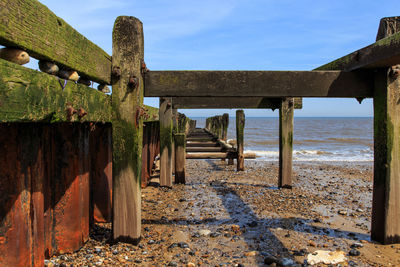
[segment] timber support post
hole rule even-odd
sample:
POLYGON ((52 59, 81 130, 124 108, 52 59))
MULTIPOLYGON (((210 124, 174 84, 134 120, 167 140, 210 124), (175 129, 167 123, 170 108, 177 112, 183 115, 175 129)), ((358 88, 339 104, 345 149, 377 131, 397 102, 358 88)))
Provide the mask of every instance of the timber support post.
MULTIPOLYGON (((221 140, 225 141, 226 143, 227 139, 227 134, 229 122, 229 115, 228 113, 224 113, 222 116, 222 129, 221 140)), ((225 158, 221 159, 222 162, 225 162, 225 158)))
POLYGON ((113 31, 113 45, 112 62, 113 68, 119 68, 121 72, 119 77, 113 77, 112 86, 113 91, 112 96, 112 105, 114 114, 112 126, 113 131, 113 217, 112 234, 114 241, 120 241, 136 243, 140 240, 141 228, 141 181, 142 127, 142 120, 137 113, 143 102, 143 79, 141 73, 141 65, 144 55, 143 25, 138 19, 133 17, 121 16, 116 19, 113 31))
POLYGON ((175 156, 175 183, 178 183, 185 184, 185 174, 186 154, 186 134, 184 133, 176 133, 174 134, 175 156))
MULTIPOLYGON (((374 104, 374 171, 373 194, 372 209, 371 232, 371 238, 376 241, 386 244, 399 243, 400 241, 400 147, 400 108, 398 101, 400 94, 400 79, 398 75, 396 66, 388 69, 380 69, 375 73, 374 104)), ((400 30, 400 17, 382 18, 377 36, 377 40, 390 36, 400 30)))
MULTIPOLYGON (((178 132, 178 110, 174 108, 172 110, 172 125, 173 129, 172 133, 173 135, 178 132)), ((172 141, 172 154, 171 158, 172 162, 172 172, 175 176, 175 146, 174 144, 175 140, 173 136, 172 141)), ((172 102, 172 99, 171 100, 172 102)))
POLYGON ((160 186, 172 187, 172 154, 173 134, 172 111, 172 104, 170 98, 160 98, 159 118, 160 124, 160 186))
POLYGON ((236 113, 236 125, 237 145, 237 171, 243 171, 244 169, 244 136, 245 118, 244 111, 242 110, 237 110, 236 113))
POLYGON ((294 111, 294 107, 293 98, 283 98, 282 101, 279 114, 279 177, 278 186, 282 188, 292 188, 292 164, 293 142, 293 129, 294 111))

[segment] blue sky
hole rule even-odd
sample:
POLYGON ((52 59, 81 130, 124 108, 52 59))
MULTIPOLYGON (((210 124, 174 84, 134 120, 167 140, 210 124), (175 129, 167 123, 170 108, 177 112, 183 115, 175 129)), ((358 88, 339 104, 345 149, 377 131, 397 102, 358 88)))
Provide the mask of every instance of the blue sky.
MULTIPOLYGON (((381 17, 400 15, 399 0, 389 0, 384 2, 367 0, 362 1, 336 0, 252 0, 245 1, 227 0, 204 0, 200 1, 180 0, 135 1, 121 0, 60 0, 56 1, 42 0, 41 2, 90 40, 111 54, 112 46, 111 40, 113 24, 117 16, 122 15, 135 16, 143 22, 145 41, 145 60, 149 70, 310 70, 374 42, 381 17)), ((366 99, 361 105, 354 99, 303 99, 303 110, 295 110, 295 116, 372 116, 372 100, 366 99)), ((188 116, 208 116, 228 112, 233 116, 235 111, 223 110, 182 110, 188 116)), ((278 116, 278 111, 262 110, 246 110, 246 116, 278 116)), ((145 99, 146 104, 158 107, 158 99, 145 99)))

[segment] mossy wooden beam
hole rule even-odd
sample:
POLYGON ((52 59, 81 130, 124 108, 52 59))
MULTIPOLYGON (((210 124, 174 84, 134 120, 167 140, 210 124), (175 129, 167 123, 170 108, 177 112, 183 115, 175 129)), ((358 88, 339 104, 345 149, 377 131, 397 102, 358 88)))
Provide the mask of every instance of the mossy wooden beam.
POLYGON ((142 143, 143 137, 142 120, 138 113, 143 101, 143 81, 141 73, 141 66, 144 54, 143 31, 142 23, 138 19, 131 17, 122 16, 117 18, 114 25, 113 34, 113 67, 118 67, 121 71, 121 76, 113 81, 112 105, 114 114, 112 123, 113 147, 113 219, 112 236, 115 241, 122 241, 136 243, 139 241, 141 232, 141 185, 142 143), (136 80, 136 83, 132 83, 131 80, 136 80))
POLYGON ((176 97, 273 97, 279 98, 284 97, 372 97, 373 83, 370 71, 351 72, 333 71, 151 71, 146 73, 145 96, 176 97))
POLYGON ((293 131, 294 109, 293 98, 286 98, 282 100, 279 116, 279 177, 278 186, 285 188, 292 188, 292 164, 293 142, 293 131))
MULTIPOLYGON (((279 98, 248 97, 173 97, 173 104, 174 108, 185 109, 235 109, 239 108, 246 109, 278 109, 281 103, 281 99, 279 98)), ((295 109, 302 109, 302 98, 299 97, 294 99, 295 109)))
POLYGON ((160 186, 172 187, 172 150, 173 140, 172 142, 173 134, 172 111, 172 104, 170 98, 160 98, 159 119, 160 117, 160 186))
POLYGON ((0 44, 5 46, 18 47, 28 51, 31 56, 35 58, 58 62, 63 66, 77 71, 81 75, 92 80, 97 82, 110 84, 111 80, 111 57, 100 48, 75 30, 62 19, 58 17, 45 6, 38 1, 34 0, 0 0, 0 44))
POLYGON ((245 119, 245 115, 243 110, 237 110, 236 113, 236 129, 237 149, 237 171, 244 171, 244 135, 245 119))
POLYGON ((347 55, 324 65, 320 67, 316 68, 316 70, 341 70, 350 71, 362 68, 378 68, 389 67, 400 63, 400 33, 397 33, 390 36, 382 39, 368 46, 347 55))
POLYGON ((65 80, 40 72, 0 59, 0 122, 69 122, 74 121, 87 122, 110 122, 112 114, 111 105, 111 97, 105 94, 87 86, 68 81, 64 89, 63 88, 65 80))

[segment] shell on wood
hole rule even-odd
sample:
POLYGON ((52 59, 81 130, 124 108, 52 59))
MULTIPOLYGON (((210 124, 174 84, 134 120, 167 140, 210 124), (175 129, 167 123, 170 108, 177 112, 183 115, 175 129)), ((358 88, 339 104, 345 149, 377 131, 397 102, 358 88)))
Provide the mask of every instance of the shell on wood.
POLYGON ((58 76, 61 78, 71 80, 77 82, 79 78, 79 76, 77 72, 73 70, 61 70, 58 72, 58 76))
POLYGON ((55 63, 47 61, 40 60, 38 64, 41 71, 52 75, 56 75, 58 73, 59 69, 59 68, 55 63))
POLYGON ((1 49, 0 50, 0 58, 20 65, 23 65, 29 62, 30 60, 29 54, 26 52, 22 50, 15 48, 3 48, 1 49))
POLYGON ((97 89, 102 92, 105 93, 109 93, 111 92, 109 87, 105 84, 101 84, 99 85, 98 85, 97 89))

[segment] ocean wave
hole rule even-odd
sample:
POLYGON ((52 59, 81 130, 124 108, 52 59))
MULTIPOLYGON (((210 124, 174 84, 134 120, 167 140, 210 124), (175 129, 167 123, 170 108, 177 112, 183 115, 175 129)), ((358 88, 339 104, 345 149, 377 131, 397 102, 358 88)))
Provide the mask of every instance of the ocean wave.
MULTIPOLYGON (((366 161, 373 161, 373 154, 370 150, 365 153, 361 153, 345 151, 335 152, 315 150, 293 150, 293 160, 296 161, 345 161, 356 162, 361 161, 365 162, 366 161)), ((257 155, 257 160, 274 161, 279 160, 279 151, 250 150, 245 150, 245 153, 253 153, 257 155)))

